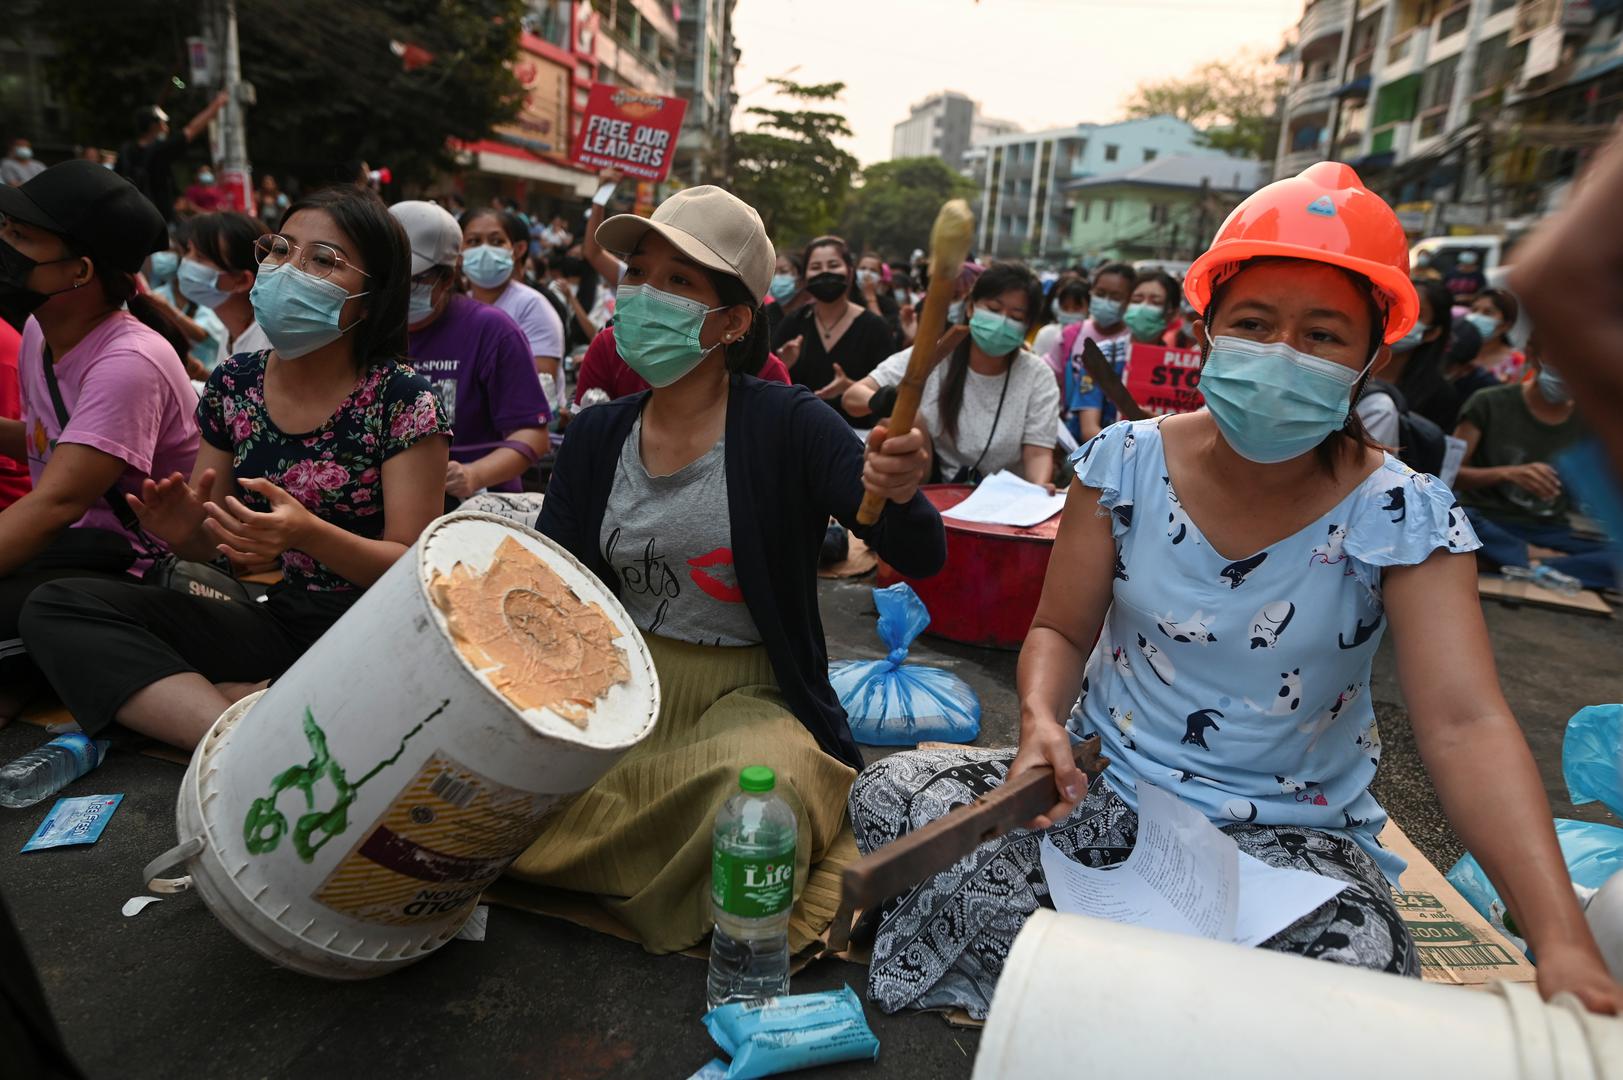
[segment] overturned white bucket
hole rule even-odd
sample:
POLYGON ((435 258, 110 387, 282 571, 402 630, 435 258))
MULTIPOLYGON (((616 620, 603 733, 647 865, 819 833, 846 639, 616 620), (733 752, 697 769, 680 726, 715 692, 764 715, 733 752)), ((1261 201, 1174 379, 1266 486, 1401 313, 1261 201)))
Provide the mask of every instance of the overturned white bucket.
POLYGON ((1623 1075, 1623 1020, 1589 1014, 1569 995, 1547 1005, 1529 984, 1496 983, 1489 993, 1464 990, 1297 957, 1039 909, 1019 934, 1003 969, 976 1059, 974 1080, 1075 1075, 1085 1066, 1087 1075, 1143 1077, 1201 1076, 1205 1080, 1237 1080, 1308 1072, 1317 1080, 1368 1080, 1372 1077, 1469 1077, 1473 1080, 1615 1080, 1623 1075))
POLYGON ((492 515, 463 513, 440 518, 319 642, 267 691, 239 703, 222 715, 196 750, 182 783, 176 812, 180 844, 147 867, 147 879, 184 860, 192 883, 216 916, 243 941, 278 964, 330 978, 368 978, 420 959, 455 935, 481 893, 536 837, 548 812, 564 797, 588 788, 652 729, 659 707, 657 679, 645 643, 621 605, 591 572, 543 535, 492 515))

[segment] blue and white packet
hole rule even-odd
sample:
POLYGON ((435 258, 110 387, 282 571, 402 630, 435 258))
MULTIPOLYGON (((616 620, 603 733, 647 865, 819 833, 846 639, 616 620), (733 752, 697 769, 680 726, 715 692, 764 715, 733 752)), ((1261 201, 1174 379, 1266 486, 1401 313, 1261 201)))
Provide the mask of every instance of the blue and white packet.
POLYGON ((95 844, 124 795, 118 794, 58 798, 41 824, 20 850, 26 852, 64 846, 95 844))
POLYGON ((725 1074, 726 1080, 748 1080, 833 1063, 877 1059, 879 1044, 866 1022, 860 1001, 848 985, 840 990, 780 997, 758 1002, 723 1005, 707 1013, 703 1020, 715 1042, 733 1059, 725 1074))

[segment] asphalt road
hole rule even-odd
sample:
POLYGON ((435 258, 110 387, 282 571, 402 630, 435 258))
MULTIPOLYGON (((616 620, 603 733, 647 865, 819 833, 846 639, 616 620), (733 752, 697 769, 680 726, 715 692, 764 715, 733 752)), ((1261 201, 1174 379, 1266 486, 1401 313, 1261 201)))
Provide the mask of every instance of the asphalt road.
MULTIPOLYGON (((0 885, 32 954, 67 1042, 89 1074, 96 1077, 298 1077, 381 1076, 687 1077, 715 1054, 702 1025, 704 963, 683 957, 650 957, 638 947, 541 917, 493 908, 486 942, 454 941, 418 965, 373 982, 331 983, 279 970, 236 941, 192 895, 165 900, 128 919, 119 914, 124 901, 145 891, 138 875, 147 861, 173 844, 178 765, 116 750, 99 770, 74 785, 67 794, 124 793, 125 799, 97 845, 22 855, 17 851, 45 814, 45 806, 0 813, 0 885)), ((1566 803, 1559 759, 1564 720, 1581 705, 1623 699, 1623 624, 1490 604, 1488 618, 1508 697, 1526 729, 1559 815, 1601 818, 1593 806, 1577 812, 1566 803)), ((1459 850, 1415 755, 1388 654, 1382 654, 1373 688, 1386 749, 1377 791, 1420 848, 1446 870, 1459 850)), ((970 1071, 978 1037, 931 1016, 885 1017, 869 1005, 868 1018, 881 1043, 879 1065, 845 1065, 805 1076, 965 1077, 970 1071)), ((985 707, 981 745, 1011 745, 1015 735, 1014 656, 924 640, 913 658, 952 668, 976 686, 985 707)), ((866 585, 825 583, 823 607, 831 654, 837 658, 882 656, 866 585)), ((824 961, 795 978, 795 991, 864 985, 863 968, 824 961)), ((0 758, 9 759, 42 740, 37 728, 0 729, 0 758)))

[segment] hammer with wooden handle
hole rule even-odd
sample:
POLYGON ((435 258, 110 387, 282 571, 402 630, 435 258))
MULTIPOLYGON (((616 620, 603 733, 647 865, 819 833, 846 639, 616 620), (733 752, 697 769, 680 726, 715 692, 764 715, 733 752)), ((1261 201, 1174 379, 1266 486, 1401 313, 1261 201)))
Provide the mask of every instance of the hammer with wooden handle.
MULTIPOLYGON (((974 218, 966 200, 954 199, 945 204, 939 213, 931 232, 930 278, 923 309, 919 314, 914 343, 904 378, 899 386, 895 405, 885 426, 891 437, 911 432, 924 385, 936 361, 935 346, 943 332, 954 286, 973 239, 974 218)), ((884 507, 885 496, 868 491, 861 504, 856 520, 864 526, 877 522, 884 507)))
MULTIPOLYGON (((923 827, 908 833, 847 867, 843 873, 841 903, 830 930, 828 952, 841 952, 848 946, 855 912, 875 909, 882 903, 952 865, 984 843, 1036 817, 1060 801, 1051 767, 1041 766, 923 827)), ((1092 779, 1102 773, 1111 760, 1099 754, 1100 739, 1095 735, 1072 746, 1077 766, 1092 779)))

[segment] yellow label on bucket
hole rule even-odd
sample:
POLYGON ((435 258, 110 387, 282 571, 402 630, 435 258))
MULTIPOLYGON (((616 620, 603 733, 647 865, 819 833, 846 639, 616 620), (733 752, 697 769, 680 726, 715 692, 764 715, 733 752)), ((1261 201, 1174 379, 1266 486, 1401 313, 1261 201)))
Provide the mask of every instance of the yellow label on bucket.
POLYGON ((535 838, 538 826, 559 797, 520 791, 495 783, 437 752, 426 761, 413 779, 395 798, 386 811, 324 881, 314 898, 333 910, 367 922, 402 925, 438 919, 473 902, 535 838))

